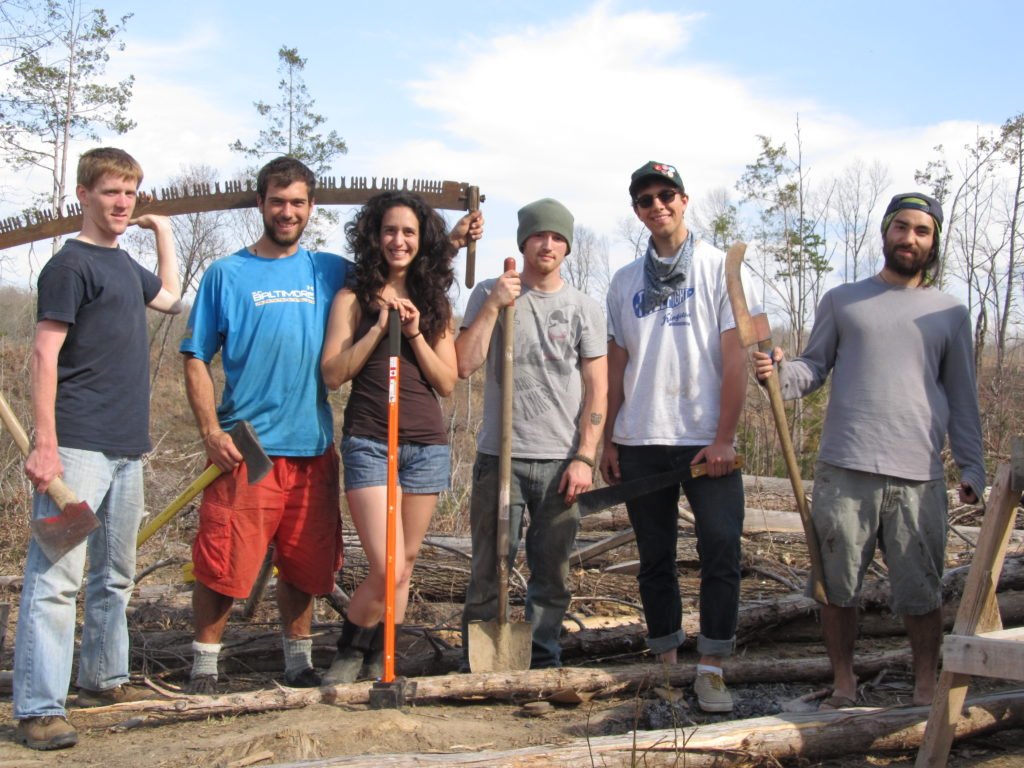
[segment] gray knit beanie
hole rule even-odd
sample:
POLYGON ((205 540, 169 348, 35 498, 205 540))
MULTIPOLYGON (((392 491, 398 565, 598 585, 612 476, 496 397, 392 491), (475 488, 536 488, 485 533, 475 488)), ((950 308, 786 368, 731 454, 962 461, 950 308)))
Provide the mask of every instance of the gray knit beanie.
POLYGON ((520 209, 518 213, 519 224, 517 234, 517 242, 521 253, 527 240, 531 235, 541 232, 553 232, 563 237, 568 244, 567 253, 571 251, 573 239, 574 219, 570 211, 562 204, 556 200, 549 198, 544 198, 531 203, 520 209))

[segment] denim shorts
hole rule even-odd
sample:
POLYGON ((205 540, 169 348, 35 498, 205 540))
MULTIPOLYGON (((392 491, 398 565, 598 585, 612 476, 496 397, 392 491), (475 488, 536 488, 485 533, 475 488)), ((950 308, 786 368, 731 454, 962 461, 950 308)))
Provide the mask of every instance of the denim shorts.
MULTIPOLYGON (((399 485, 404 493, 419 494, 436 494, 448 489, 450 485, 450 449, 447 444, 433 445, 414 443, 399 444, 399 485)), ((342 437, 341 449, 344 471, 344 482, 346 491, 387 485, 387 442, 347 434, 342 437)))

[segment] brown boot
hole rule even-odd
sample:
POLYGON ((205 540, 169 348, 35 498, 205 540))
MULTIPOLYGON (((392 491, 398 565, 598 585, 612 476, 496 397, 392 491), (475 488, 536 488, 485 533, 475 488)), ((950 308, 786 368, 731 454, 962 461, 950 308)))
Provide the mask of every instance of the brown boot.
POLYGON ((38 750, 54 750, 72 747, 77 744, 78 738, 76 729, 62 716, 42 716, 22 719, 18 721, 16 733, 16 740, 30 748, 38 750))
POLYGON ((111 688, 97 691, 79 688, 77 700, 78 706, 82 708, 99 707, 126 702, 130 702, 161 698, 156 692, 149 688, 136 685, 122 684, 111 688))

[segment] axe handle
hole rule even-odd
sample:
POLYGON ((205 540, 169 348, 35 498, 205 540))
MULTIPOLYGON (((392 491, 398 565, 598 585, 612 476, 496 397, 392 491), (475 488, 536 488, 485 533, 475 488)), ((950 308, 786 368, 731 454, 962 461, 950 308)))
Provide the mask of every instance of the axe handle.
POLYGON ((221 469, 212 463, 198 478, 194 481, 166 508, 159 514, 147 523, 139 532, 137 539, 137 548, 141 547, 153 534, 178 514, 185 505, 223 473, 221 469))
MULTIPOLYGON (((467 232, 465 284, 467 288, 473 288, 475 281, 476 241, 470 238, 467 232)), ((470 213, 480 210, 480 196, 479 187, 475 186, 469 186, 467 192, 467 208, 470 213)))
MULTIPOLYGON (((3 394, 0 394, 0 419, 12 437, 19 450, 26 459, 30 455, 31 448, 28 436, 3 394)), ((55 477, 49 484, 46 492, 61 511, 69 504, 75 504, 79 502, 77 495, 68 487, 60 477, 55 477)))
MULTIPOLYGON (((814 527, 790 433, 777 371, 764 382, 768 391, 771 408, 775 422, 780 443, 804 531, 811 564, 811 582, 812 598, 823 604, 828 604, 824 587, 821 551, 814 527)), ((771 355, 773 350, 771 338, 758 342, 758 350, 771 355)))

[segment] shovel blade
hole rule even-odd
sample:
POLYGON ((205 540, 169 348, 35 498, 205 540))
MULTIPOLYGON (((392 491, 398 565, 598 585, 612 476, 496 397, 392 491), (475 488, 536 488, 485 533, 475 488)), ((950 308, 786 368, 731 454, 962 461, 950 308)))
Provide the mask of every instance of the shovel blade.
POLYGON ((468 625, 469 663, 472 672, 499 672, 525 670, 530 668, 532 645, 532 628, 529 623, 519 622, 500 623, 496 620, 472 622, 468 625))
POLYGON ((55 563, 73 548, 86 539, 89 534, 99 526, 99 520, 86 502, 67 503, 58 515, 44 518, 33 519, 30 525, 32 533, 37 543, 51 562, 55 563))

